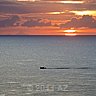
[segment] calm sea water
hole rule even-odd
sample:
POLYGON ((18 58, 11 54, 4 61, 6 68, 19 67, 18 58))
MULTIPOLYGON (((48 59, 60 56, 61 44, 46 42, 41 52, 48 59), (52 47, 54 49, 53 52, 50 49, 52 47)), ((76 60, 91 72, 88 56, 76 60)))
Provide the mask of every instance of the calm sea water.
POLYGON ((52 36, 0 36, 0 96, 96 96, 96 37, 94 36, 78 36, 74 37, 52 36), (40 66, 44 66, 48 68, 54 68, 52 69, 48 69, 42 70, 41 71, 40 66), (64 69, 53 69, 55 68, 66 68, 64 69))

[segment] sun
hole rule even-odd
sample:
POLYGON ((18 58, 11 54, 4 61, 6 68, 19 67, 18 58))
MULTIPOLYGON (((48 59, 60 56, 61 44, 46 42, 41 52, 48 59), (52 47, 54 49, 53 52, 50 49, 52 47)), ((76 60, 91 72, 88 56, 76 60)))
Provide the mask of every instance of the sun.
POLYGON ((78 31, 74 29, 67 29, 69 30, 64 30, 65 36, 76 36, 78 34, 76 32, 78 31))
POLYGON ((74 33, 65 33, 65 36, 76 36, 78 34, 74 33))
POLYGON ((72 33, 77 31, 73 29, 71 29, 63 31, 66 32, 70 33, 71 32, 72 33))

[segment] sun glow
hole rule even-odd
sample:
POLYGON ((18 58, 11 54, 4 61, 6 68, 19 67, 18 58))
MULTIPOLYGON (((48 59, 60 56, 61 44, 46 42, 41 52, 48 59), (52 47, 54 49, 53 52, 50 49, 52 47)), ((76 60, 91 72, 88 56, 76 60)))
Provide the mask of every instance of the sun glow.
POLYGON ((45 14, 54 15, 64 14, 66 12, 49 12, 45 14))
POLYGON ((73 4, 77 4, 80 3, 78 4, 82 3, 81 4, 85 2, 83 1, 58 1, 61 3, 73 4))
POLYGON ((83 11, 69 11, 76 14, 77 15, 91 15, 96 16, 96 10, 87 10, 83 11))
POLYGON ((65 36, 76 36, 77 35, 76 30, 72 29, 68 29, 70 30, 64 30, 65 36))
POLYGON ((71 29, 63 31, 66 32, 70 33, 71 32, 72 33, 77 31, 73 29, 71 29))
POLYGON ((65 1, 61 0, 63 1, 55 0, 52 1, 50 0, 43 1, 41 0, 41 2, 47 2, 52 3, 56 3, 69 4, 82 4, 86 2, 84 1, 77 1, 79 0, 75 1, 71 1, 73 0, 67 1, 65 1))

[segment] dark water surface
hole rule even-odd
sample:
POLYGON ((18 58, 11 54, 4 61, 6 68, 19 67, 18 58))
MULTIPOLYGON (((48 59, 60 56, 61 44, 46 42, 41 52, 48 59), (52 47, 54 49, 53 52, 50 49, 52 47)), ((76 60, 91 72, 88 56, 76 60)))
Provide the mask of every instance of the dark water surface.
POLYGON ((0 96, 96 96, 96 36, 79 36, 73 37, 53 36, 0 36, 0 96), (40 71, 40 66, 45 66, 50 69, 41 70, 40 71), (63 69, 58 69, 60 68, 65 68, 63 69))

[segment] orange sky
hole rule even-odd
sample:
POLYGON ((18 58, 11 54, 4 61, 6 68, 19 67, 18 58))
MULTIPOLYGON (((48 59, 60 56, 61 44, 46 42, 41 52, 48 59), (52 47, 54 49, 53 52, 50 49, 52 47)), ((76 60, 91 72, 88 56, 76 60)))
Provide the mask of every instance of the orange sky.
MULTIPOLYGON (((74 34, 74 31, 73 33, 69 32, 64 32, 67 30, 71 30, 69 29, 61 29, 58 27, 54 27, 56 28, 52 27, 46 27, 38 28, 40 27, 34 28, 28 28, 24 27, 26 28, 20 27, 19 28, 13 27, 9 28, 11 27, 7 28, 0 28, 0 34, 3 35, 65 35, 66 33, 69 34, 74 34)), ((78 35, 96 35, 96 29, 76 29, 78 30, 74 29, 75 30, 76 30, 75 34, 78 35)))
POLYGON ((74 35, 96 35, 96 7, 95 3, 89 3, 87 2, 85 5, 85 1, 87 1, 88 0, 77 0, 72 1, 68 0, 63 1, 55 2, 50 3, 49 1, 53 1, 54 0, 50 0, 47 2, 44 1, 40 2, 42 0, 36 0, 39 2, 30 2, 32 3, 21 2, 18 3, 14 2, 9 4, 2 5, 1 3, 2 9, 1 11, 0 9, 0 35, 67 35, 65 34, 74 35), (11 11, 7 9, 11 7, 11 11), (75 32, 71 32, 74 28, 75 32), (67 31, 70 30, 70 32, 67 31), (4 8, 3 6, 4 5, 4 8), (87 16, 84 16, 85 15, 87 16))

